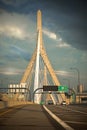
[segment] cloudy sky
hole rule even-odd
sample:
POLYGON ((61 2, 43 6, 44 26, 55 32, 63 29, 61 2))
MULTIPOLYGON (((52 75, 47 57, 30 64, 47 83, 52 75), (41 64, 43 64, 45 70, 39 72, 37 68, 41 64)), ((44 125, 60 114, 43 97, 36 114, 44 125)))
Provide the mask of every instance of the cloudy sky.
POLYGON ((70 81, 71 87, 76 86, 78 82, 77 79, 78 74, 76 68, 79 70, 80 74, 80 81, 83 85, 84 84, 86 91, 87 89, 87 35, 87 16, 86 1, 84 0, 0 0, 0 86, 4 86, 8 83, 19 83, 22 77, 24 71, 29 62, 30 59, 36 46, 37 33, 36 28, 36 20, 37 10, 41 9, 42 13, 43 29, 43 39, 47 54, 53 67, 62 83, 67 84, 67 81, 70 81), (71 71, 70 68, 75 68, 71 71), (66 81, 62 80, 66 78, 66 81))

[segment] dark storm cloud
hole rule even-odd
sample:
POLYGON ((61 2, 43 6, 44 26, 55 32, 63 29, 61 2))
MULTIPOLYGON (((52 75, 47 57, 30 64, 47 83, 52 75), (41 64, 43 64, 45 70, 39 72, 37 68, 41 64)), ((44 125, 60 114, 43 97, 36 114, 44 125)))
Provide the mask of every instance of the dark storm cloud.
POLYGON ((86 40, 87 42, 87 35, 86 37, 87 31, 87 14, 86 1, 84 0, 27 0, 23 1, 19 0, 8 0, 10 1, 5 0, 1 0, 0 4, 0 8, 2 8, 10 12, 22 13, 24 14, 28 13, 33 14, 36 19, 36 11, 40 8, 43 14, 43 25, 47 27, 51 30, 52 30, 57 34, 61 36, 64 41, 71 45, 75 48, 83 50, 87 50, 87 45, 86 40))
MULTIPOLYGON (((45 10, 45 16, 47 17, 48 14, 48 20, 49 18, 48 22, 49 22, 47 26, 51 27, 52 29, 53 30, 61 36, 65 42, 69 42, 67 43, 71 45, 75 48, 83 50, 87 50, 87 35, 86 37, 87 33, 87 15, 86 2, 81 0, 77 0, 67 1, 69 0, 63 1, 59 1, 61 0, 57 1, 55 0, 53 1, 55 2, 51 1, 51 7, 50 5, 49 10, 45 10)), ((46 19, 45 20, 46 22, 46 19)))

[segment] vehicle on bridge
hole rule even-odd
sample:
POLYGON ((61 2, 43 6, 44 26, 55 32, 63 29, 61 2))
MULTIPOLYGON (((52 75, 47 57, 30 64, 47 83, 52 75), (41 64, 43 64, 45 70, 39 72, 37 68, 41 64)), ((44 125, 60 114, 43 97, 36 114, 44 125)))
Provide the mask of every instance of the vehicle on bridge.
POLYGON ((48 100, 46 104, 51 105, 53 105, 54 104, 52 100, 48 100))
POLYGON ((66 105, 66 101, 62 101, 61 104, 62 105, 66 105))

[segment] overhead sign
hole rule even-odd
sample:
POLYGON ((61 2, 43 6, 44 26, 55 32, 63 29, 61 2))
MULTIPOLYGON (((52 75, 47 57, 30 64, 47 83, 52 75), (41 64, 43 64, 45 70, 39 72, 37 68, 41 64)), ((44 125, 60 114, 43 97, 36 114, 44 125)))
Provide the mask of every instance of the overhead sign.
POLYGON ((68 92, 68 87, 66 86, 58 86, 58 91, 63 92, 68 92))
POLYGON ((55 91, 64 92, 68 92, 68 88, 69 87, 65 86, 60 85, 62 86, 50 85, 44 85, 43 87, 43 91, 55 91))
POLYGON ((43 87, 43 91, 58 91, 58 86, 52 85, 44 85, 43 87))

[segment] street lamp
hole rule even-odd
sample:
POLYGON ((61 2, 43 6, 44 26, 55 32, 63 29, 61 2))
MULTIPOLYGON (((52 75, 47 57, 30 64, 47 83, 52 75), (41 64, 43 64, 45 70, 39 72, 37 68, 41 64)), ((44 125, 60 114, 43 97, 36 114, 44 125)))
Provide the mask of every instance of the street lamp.
POLYGON ((78 75, 78 87, 80 84, 80 73, 78 68, 69 68, 75 70, 76 70, 78 75))
MULTIPOLYGON (((80 93, 80 73, 78 68, 69 68, 75 70, 76 70, 78 75, 78 92, 80 93)), ((80 102, 80 94, 79 95, 79 104, 80 102)))

